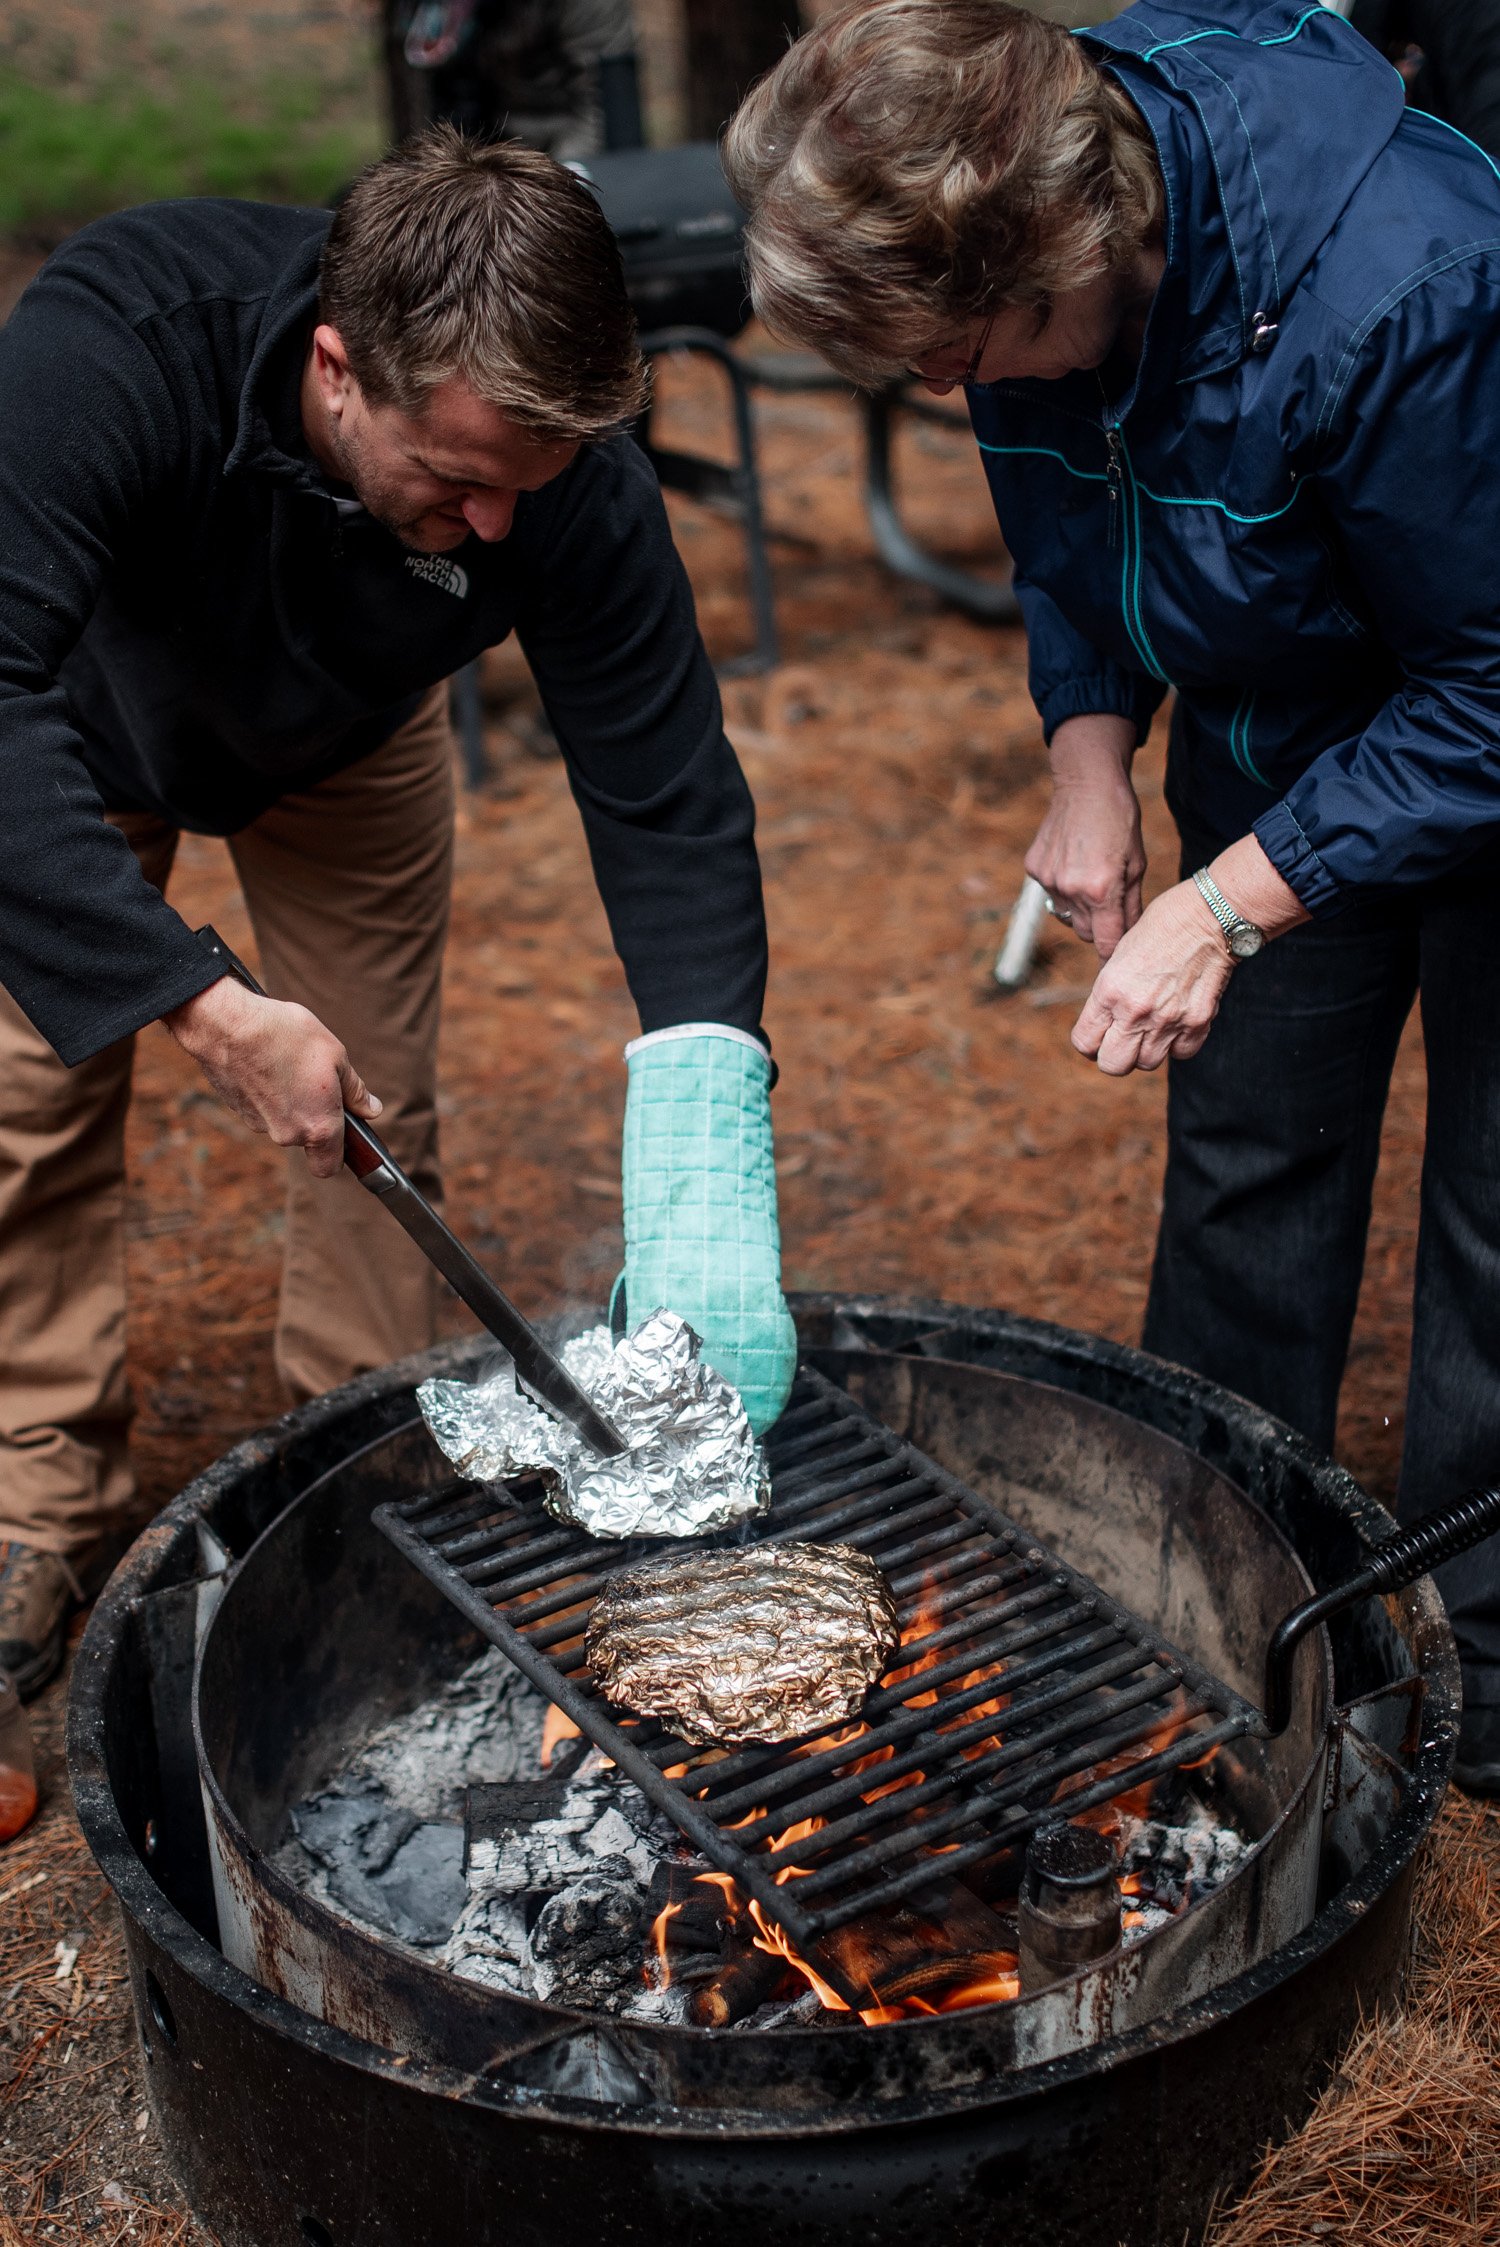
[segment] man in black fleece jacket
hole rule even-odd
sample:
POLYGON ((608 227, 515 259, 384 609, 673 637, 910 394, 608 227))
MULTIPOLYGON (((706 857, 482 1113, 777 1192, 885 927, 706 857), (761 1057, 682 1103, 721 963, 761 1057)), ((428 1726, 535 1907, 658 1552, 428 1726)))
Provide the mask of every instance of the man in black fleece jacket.
MULTIPOLYGON (((201 200, 142 208, 87 227, 43 268, 0 337, 0 748, 9 840, 0 891, 0 1182, 0 1661, 33 1690, 56 1664, 69 1605, 92 1589, 131 1521, 120 1204, 131 1034, 161 1019, 241 1116, 305 1158, 292 1175, 277 1363, 301 1395, 433 1339, 436 1300, 426 1269, 339 1168, 342 1104, 374 1116, 414 1174, 436 1191, 435 1037, 451 845, 451 754, 442 681, 515 630, 563 750, 601 894, 644 1030, 758 1039, 767 957, 752 815, 651 469, 621 427, 641 405, 644 385, 614 243, 587 189, 545 157, 436 130, 371 168, 331 223, 323 212, 201 200), (256 999, 222 974, 161 893, 181 829, 230 837, 273 998, 256 999)), ((734 1379, 733 1330, 712 1353, 734 1379)))

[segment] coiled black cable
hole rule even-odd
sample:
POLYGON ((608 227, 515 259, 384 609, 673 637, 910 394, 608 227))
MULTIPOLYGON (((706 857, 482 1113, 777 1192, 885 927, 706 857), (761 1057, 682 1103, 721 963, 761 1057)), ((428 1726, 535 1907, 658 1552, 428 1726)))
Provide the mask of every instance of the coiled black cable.
POLYGON ((1419 1521, 1376 1549, 1369 1558, 1368 1570, 1376 1589, 1385 1592, 1399 1589, 1500 1530, 1500 1489, 1474 1491, 1453 1506, 1419 1521))

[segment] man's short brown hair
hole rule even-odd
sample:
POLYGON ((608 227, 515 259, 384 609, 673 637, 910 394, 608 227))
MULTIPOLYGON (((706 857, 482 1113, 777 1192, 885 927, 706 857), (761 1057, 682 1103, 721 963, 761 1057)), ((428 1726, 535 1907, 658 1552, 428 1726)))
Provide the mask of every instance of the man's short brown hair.
POLYGON ((538 439, 587 441, 636 417, 646 401, 646 381, 615 238, 593 194, 579 178, 546 155, 511 143, 474 141, 447 124, 424 130, 367 168, 346 195, 333 221, 320 266, 320 314, 343 339, 352 370, 369 400, 416 413, 432 387, 456 376, 538 439))

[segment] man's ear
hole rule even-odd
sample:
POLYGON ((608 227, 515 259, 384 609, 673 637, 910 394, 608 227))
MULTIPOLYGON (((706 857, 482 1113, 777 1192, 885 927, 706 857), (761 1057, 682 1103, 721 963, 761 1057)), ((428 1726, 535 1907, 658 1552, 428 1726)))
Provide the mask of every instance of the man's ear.
POLYGON ((325 408, 335 418, 340 417, 351 394, 358 391, 359 386, 353 373, 342 337, 334 326, 324 321, 315 328, 312 340, 312 357, 314 376, 325 408))

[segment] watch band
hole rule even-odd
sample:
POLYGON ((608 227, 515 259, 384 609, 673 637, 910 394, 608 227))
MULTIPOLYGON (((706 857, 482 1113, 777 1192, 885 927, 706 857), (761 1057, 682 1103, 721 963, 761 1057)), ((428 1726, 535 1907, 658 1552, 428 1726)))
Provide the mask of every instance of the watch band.
POLYGON ((1222 929, 1231 957, 1237 961, 1250 957, 1262 948, 1266 940, 1264 931, 1236 911, 1206 869, 1195 871, 1192 880, 1222 929))

